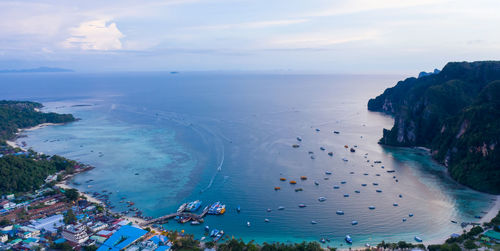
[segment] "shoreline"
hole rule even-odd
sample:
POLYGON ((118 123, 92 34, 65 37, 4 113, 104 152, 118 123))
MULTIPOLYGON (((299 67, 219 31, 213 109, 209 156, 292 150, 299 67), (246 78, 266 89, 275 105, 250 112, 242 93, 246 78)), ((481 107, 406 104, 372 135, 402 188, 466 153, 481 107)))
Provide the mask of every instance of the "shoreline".
MULTIPOLYGON (((133 224, 141 225, 139 226, 144 227, 148 227, 157 231, 161 231, 156 229, 151 226, 145 226, 142 224, 146 221, 140 218, 124 215, 109 208, 104 202, 90 194, 84 192, 73 186, 69 185, 69 181, 78 173, 64 176, 64 180, 56 184, 57 187, 64 189, 76 189, 80 195, 84 197, 90 202, 98 204, 104 207, 106 211, 121 218, 129 221, 133 224)), ((32 131, 40 129, 49 126, 59 125, 63 125, 67 123, 44 123, 39 125, 27 128, 19 129, 14 138, 6 141, 9 146, 16 148, 20 148, 24 151, 28 151, 16 142, 20 137, 23 132, 28 131, 32 131)), ((500 209, 500 195, 495 195, 495 201, 487 212, 483 217, 474 223, 478 223, 482 225, 483 223, 488 222, 496 216, 500 209)), ((449 238, 452 233, 449 233, 449 235, 421 242, 420 244, 428 245, 437 244, 443 244, 449 238)), ((358 245, 353 245, 349 248, 358 249, 362 249, 366 247, 361 243, 358 245)), ((463 229, 471 230, 472 226, 470 225, 463 229)), ((413 241, 410 243, 419 244, 418 242, 413 241)), ((340 247, 339 251, 344 249, 344 247, 340 247)), ((420 150, 428 150, 420 148, 420 150)))

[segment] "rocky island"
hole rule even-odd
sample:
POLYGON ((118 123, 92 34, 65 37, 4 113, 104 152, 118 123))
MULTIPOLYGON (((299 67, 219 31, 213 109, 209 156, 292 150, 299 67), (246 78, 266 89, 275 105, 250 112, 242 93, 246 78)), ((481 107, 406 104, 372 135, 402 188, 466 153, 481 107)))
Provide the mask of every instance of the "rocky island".
POLYGON ((379 143, 385 145, 410 147, 417 146, 429 148, 433 157, 439 162, 446 166, 452 178, 463 184, 480 191, 495 194, 500 194, 500 155, 499 147, 500 131, 500 61, 481 61, 477 62, 450 62, 439 72, 416 78, 412 77, 399 82, 394 87, 386 89, 382 95, 368 101, 368 109, 372 111, 383 112, 394 116, 394 125, 392 129, 384 129, 382 138, 379 143))

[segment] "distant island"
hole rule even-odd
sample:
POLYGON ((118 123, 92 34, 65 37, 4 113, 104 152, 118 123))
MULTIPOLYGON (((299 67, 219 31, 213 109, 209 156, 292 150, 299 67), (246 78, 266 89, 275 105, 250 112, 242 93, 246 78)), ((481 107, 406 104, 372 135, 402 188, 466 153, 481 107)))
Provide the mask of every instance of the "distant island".
POLYGON ((433 157, 439 162, 446 166, 452 178, 465 185, 477 190, 493 194, 500 194, 500 61, 481 61, 477 62, 450 62, 440 72, 436 71, 430 74, 422 74, 417 78, 408 78, 403 81, 398 82, 396 86, 387 89, 379 96, 368 101, 368 110, 387 113, 394 116, 395 122, 391 130, 383 129, 383 137, 379 143, 387 145, 412 147, 420 146, 429 148, 433 157))
POLYGON ((37 67, 39 68, 21 69, 8 69, 0 70, 0 73, 40 73, 59 72, 74 72, 73 70, 69 69, 62 68, 48 67, 37 67))

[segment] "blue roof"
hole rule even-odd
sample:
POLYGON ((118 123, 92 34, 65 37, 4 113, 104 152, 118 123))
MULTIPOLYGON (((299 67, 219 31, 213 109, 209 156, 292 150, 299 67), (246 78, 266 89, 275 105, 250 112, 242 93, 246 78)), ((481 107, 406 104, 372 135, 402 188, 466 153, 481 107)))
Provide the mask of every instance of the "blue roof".
POLYGON ((154 251, 163 251, 170 250, 170 246, 160 246, 154 251))
POLYGON ((123 226, 116 232, 97 249, 97 251, 120 250, 125 248, 147 233, 147 231, 145 230, 128 225, 123 226))
POLYGON ((55 240, 54 243, 58 244, 66 242, 66 239, 62 238, 55 240))
POLYGON ((167 242, 168 240, 168 238, 166 236, 156 235, 149 239, 149 240, 158 245, 161 242, 167 242))

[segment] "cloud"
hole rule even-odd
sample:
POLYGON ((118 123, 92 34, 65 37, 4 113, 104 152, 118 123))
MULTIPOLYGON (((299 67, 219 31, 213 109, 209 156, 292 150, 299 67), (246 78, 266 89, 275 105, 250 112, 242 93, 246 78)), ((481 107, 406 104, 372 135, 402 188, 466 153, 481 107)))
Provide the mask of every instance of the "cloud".
POLYGON ((374 11, 394 9, 409 8, 413 7, 429 5, 434 5, 449 0, 403 0, 405 1, 397 0, 379 0, 375 1, 371 0, 352 0, 348 1, 342 1, 335 5, 316 12, 306 13, 305 16, 318 17, 323 17, 340 15, 360 13, 361 12, 374 11))
POLYGON ((295 24, 304 23, 310 21, 307 19, 286 19, 282 20, 274 20, 262 21, 248 22, 229 24, 213 25, 201 26, 191 27, 191 29, 200 29, 212 30, 235 29, 251 29, 264 28, 276 26, 283 26, 295 24))
POLYGON ((89 21, 81 23, 79 26, 70 30, 70 37, 65 40, 62 45, 66 48, 78 48, 84 50, 119 50, 123 48, 120 39, 125 37, 114 22, 110 23, 108 19, 99 19, 97 20, 89 21))
POLYGON ((271 40, 270 43, 271 46, 277 48, 283 48, 287 49, 298 48, 302 49, 309 48, 322 48, 335 45, 348 43, 360 41, 371 40, 375 39, 379 36, 379 32, 375 31, 367 31, 365 32, 361 32, 357 34, 341 34, 342 32, 337 32, 337 34, 321 33, 310 33, 304 34, 304 33, 286 37, 279 37, 271 40))

